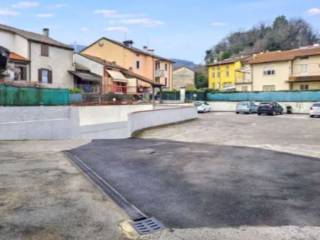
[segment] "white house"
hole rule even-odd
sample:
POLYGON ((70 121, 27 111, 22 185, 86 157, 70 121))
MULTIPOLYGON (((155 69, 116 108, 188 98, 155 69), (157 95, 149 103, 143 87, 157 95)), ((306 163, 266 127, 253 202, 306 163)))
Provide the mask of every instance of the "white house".
POLYGON ((73 48, 70 47, 49 37, 49 29, 43 29, 43 34, 40 34, 22 30, 5 25, 0 24, 0 46, 7 48, 10 52, 9 69, 9 73, 11 73, 10 80, 38 83, 46 87, 61 88, 73 88, 74 84, 73 77, 68 73, 74 69, 73 64, 73 48))

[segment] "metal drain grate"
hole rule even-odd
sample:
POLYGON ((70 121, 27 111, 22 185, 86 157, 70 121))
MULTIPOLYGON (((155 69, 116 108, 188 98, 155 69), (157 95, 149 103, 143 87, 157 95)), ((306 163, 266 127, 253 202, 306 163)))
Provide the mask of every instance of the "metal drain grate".
POLYGON ((165 229, 164 225, 160 222, 154 218, 148 218, 146 219, 133 222, 133 226, 137 232, 141 235, 151 234, 151 233, 165 229))

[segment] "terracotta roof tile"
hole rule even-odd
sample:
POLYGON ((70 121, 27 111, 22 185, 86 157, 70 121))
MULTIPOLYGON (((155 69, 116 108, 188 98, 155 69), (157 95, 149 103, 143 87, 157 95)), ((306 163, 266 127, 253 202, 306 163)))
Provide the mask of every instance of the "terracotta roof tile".
POLYGON ((18 61, 25 62, 29 62, 29 60, 18 54, 14 52, 10 52, 9 59, 12 61, 18 61))
POLYGON ((302 48, 285 51, 279 51, 267 52, 254 55, 250 61, 248 62, 251 64, 258 64, 272 62, 277 62, 294 60, 295 58, 302 57, 312 56, 316 55, 320 55, 320 47, 318 46, 314 46, 312 47, 304 47, 302 48))

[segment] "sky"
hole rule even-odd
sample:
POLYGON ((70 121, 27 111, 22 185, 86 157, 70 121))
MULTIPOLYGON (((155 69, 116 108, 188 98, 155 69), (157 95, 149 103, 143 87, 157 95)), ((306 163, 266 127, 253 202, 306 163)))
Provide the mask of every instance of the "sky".
POLYGON ((165 0, 161 1, 145 0, 83 0, 79 1, 63 0, 35 0, 28 1, 6 0, 0 0, 0 23, 40 33, 44 27, 50 28, 50 35, 57 40, 69 44, 77 43, 81 45, 87 45, 104 36, 118 41, 133 40, 136 47, 141 48, 146 45, 160 55, 164 57, 184 59, 199 63, 203 62, 206 50, 234 31, 245 30, 260 23, 271 23, 276 16, 285 15, 289 18, 295 18, 300 17, 308 21, 313 27, 316 32, 320 33, 320 0, 230 0, 226 1, 206 0, 165 0))

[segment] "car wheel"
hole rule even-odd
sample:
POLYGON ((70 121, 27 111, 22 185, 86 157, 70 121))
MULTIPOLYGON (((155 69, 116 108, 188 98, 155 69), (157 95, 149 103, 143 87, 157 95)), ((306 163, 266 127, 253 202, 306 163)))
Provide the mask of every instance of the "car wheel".
POLYGON ((261 113, 258 113, 259 116, 261 116, 261 113))
POLYGON ((314 115, 310 115, 310 118, 314 118, 315 116, 314 115))
POLYGON ((236 114, 239 114, 239 112, 236 112, 236 114))

